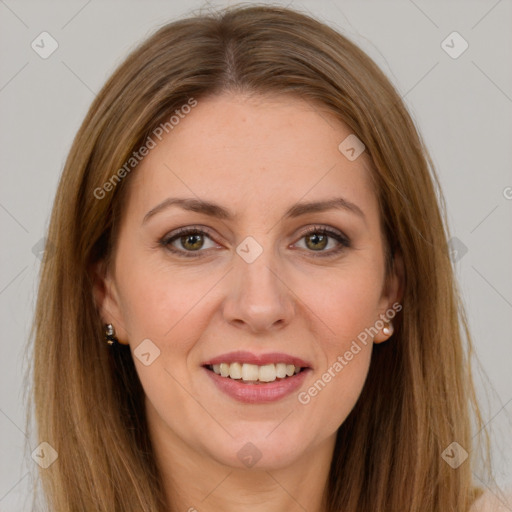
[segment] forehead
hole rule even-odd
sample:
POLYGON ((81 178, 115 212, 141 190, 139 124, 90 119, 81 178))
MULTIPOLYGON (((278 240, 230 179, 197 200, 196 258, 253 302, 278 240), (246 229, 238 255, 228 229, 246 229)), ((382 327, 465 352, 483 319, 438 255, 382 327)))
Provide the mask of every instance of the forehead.
POLYGON ((214 199, 234 210, 262 212, 303 199, 310 201, 342 195, 376 214, 377 209, 368 155, 364 152, 354 161, 349 160, 339 149, 339 144, 352 134, 351 130, 318 104, 295 97, 223 94, 198 101, 196 106, 187 114, 183 114, 161 141, 154 138, 156 145, 142 161, 134 173, 130 190, 130 203, 136 202, 139 208, 149 208, 169 195, 205 199, 214 199))

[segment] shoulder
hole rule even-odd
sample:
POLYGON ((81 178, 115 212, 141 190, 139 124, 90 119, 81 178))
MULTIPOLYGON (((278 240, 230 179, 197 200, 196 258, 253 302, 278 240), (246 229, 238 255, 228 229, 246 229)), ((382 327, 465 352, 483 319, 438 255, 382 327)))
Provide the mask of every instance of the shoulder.
POLYGON ((487 491, 474 503, 469 512, 508 512, 512 511, 512 491, 510 490, 501 493, 494 493, 487 491))

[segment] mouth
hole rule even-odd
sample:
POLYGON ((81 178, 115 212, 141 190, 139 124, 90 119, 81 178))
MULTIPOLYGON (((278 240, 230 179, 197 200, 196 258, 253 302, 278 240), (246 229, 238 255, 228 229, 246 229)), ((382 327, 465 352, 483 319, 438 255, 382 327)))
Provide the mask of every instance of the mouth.
POLYGON ((211 364, 203 366, 208 370, 211 371, 223 378, 235 380, 245 384, 264 384, 288 379, 306 370, 307 368, 281 362, 262 365, 238 362, 228 363, 225 362, 217 364, 211 364))
POLYGON ((296 357, 281 353, 263 354, 258 355, 242 351, 225 354, 204 362, 202 366, 213 383, 219 390, 237 401, 251 404, 271 402, 279 400, 291 395, 303 384, 307 374, 313 369, 308 362, 296 357))

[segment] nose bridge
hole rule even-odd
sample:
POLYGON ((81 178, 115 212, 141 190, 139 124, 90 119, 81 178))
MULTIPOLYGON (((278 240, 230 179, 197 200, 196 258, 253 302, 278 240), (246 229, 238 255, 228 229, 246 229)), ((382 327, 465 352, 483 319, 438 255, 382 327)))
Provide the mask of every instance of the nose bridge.
POLYGON ((266 236, 264 245, 262 236, 259 243, 254 237, 248 237, 241 242, 236 249, 233 264, 233 271, 224 310, 224 314, 227 321, 245 326, 254 331, 271 329, 288 324, 294 312, 293 301, 289 291, 279 276, 282 267, 279 260, 279 256, 270 244, 271 236, 266 236))

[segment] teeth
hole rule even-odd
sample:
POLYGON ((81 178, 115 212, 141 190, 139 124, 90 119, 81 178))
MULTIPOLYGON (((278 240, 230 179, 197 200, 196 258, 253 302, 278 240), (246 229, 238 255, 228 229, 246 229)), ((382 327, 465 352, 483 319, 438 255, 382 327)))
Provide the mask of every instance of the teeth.
POLYGON ((229 375, 229 369, 230 365, 225 363, 221 363, 219 367, 221 377, 228 377, 229 375))
POLYGON ((274 364, 267 364, 269 365, 264 365, 260 367, 259 368, 259 380, 263 382, 271 382, 276 380, 276 369, 274 364))
POLYGON ((241 379, 242 377, 242 365, 239 363, 234 363, 229 366, 229 374, 230 378, 235 379, 241 379))
POLYGON ((279 363, 275 365, 276 367, 276 377, 280 378, 284 378, 287 376, 286 371, 286 367, 287 365, 283 363, 279 363))
POLYGON ((281 379, 292 376, 299 373, 301 368, 290 365, 284 363, 270 364, 260 366, 252 364, 234 362, 230 364, 224 363, 212 365, 212 368, 215 373, 223 377, 228 377, 232 379, 242 380, 245 382, 273 382, 277 378, 281 379))
POLYGON ((242 380, 247 381, 257 381, 259 376, 259 370, 257 365, 249 364, 243 364, 242 367, 242 380))

